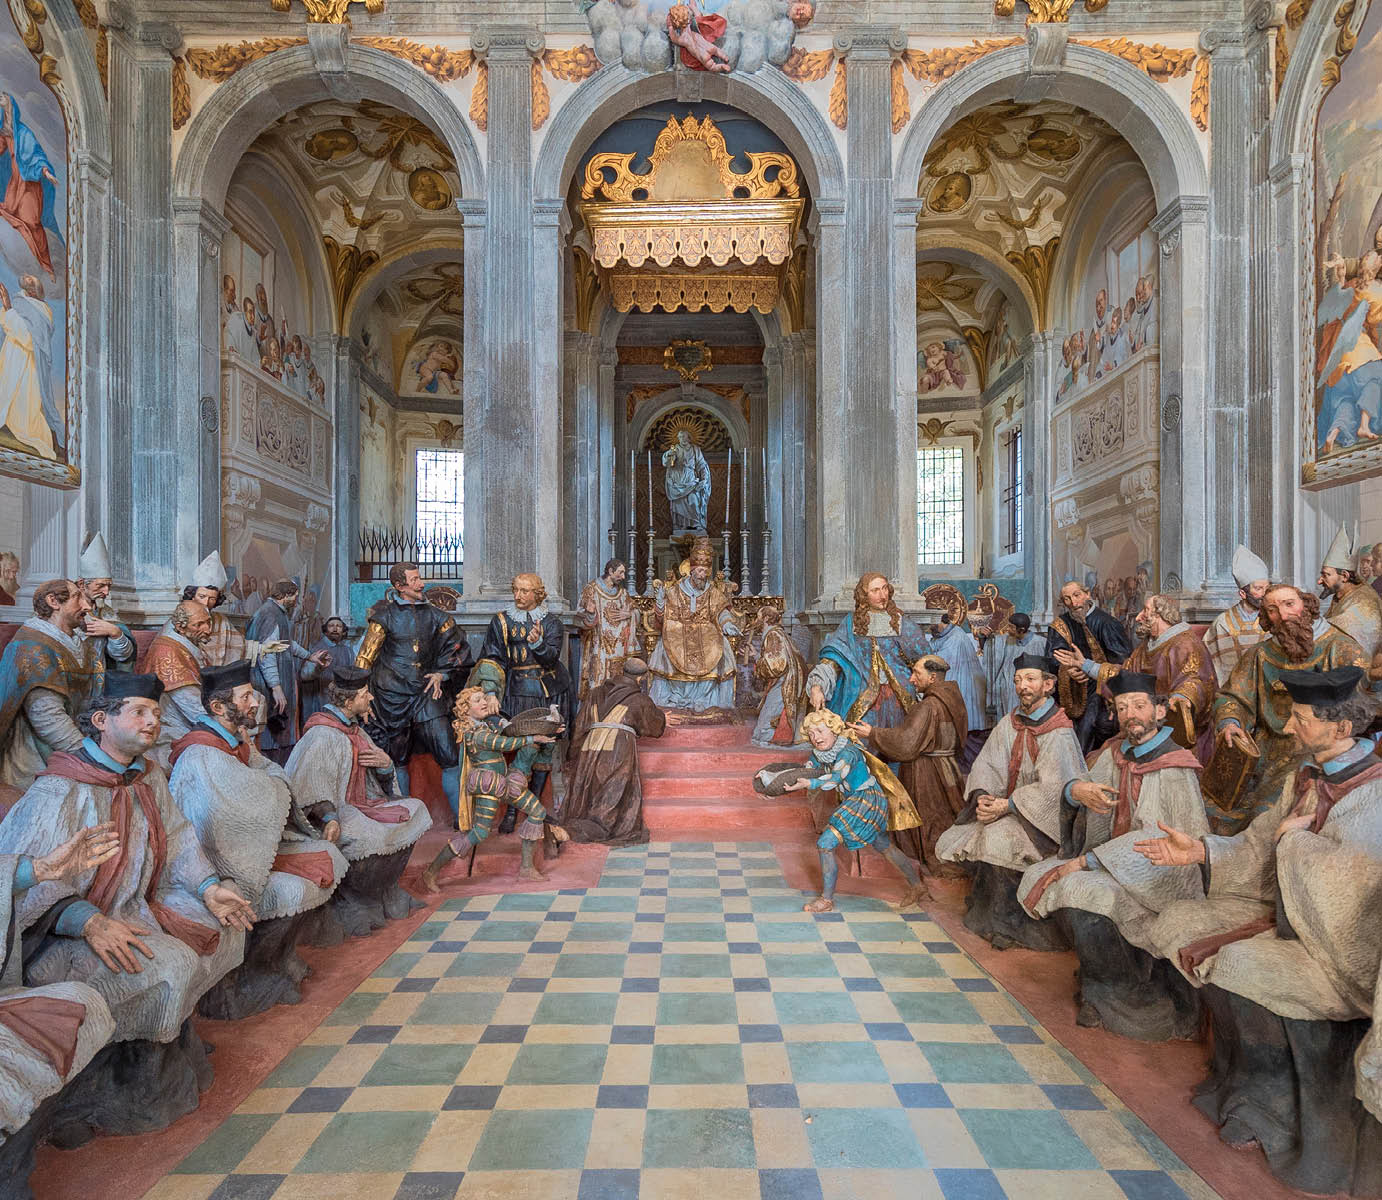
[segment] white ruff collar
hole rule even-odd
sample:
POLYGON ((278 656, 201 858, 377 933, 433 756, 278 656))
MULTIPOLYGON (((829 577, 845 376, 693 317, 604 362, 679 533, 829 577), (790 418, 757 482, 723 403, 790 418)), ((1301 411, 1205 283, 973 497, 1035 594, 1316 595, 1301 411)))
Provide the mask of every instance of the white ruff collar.
POLYGON ((516 605, 511 602, 503 610, 508 620, 515 623, 522 624, 530 620, 536 623, 541 623, 549 613, 545 602, 530 610, 525 611, 517 609, 516 605))

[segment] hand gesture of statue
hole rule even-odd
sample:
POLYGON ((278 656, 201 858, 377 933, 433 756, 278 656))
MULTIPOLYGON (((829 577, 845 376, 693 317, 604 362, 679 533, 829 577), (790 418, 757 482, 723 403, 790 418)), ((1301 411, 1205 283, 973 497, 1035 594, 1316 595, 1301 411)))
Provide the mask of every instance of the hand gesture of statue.
POLYGON ((1167 836, 1160 838, 1148 839, 1134 843, 1134 850, 1154 864, 1160 866, 1182 866, 1204 863, 1206 854, 1204 843, 1179 830, 1158 821, 1158 828, 1167 836))
POLYGON ((425 675, 424 693, 429 699, 439 700, 442 692, 443 678, 442 673, 438 672, 425 675))
POLYGON ((71 879, 99 866, 119 852, 120 845, 113 821, 81 829, 75 836, 56 848, 48 855, 33 859, 32 866, 36 883, 71 879))
POLYGON ((152 961, 154 954, 141 939, 150 934, 150 930, 141 925, 122 921, 97 912, 89 918, 82 930, 82 937, 105 966, 113 972, 142 973, 142 968, 135 956, 136 951, 152 961))
POLYGON ((1085 780, 1071 783, 1071 798, 1077 803, 1093 812, 1103 814, 1113 810, 1117 803, 1118 795, 1117 788, 1085 780))
POLYGON ((1230 721, 1219 730, 1217 736, 1218 740, 1228 745, 1234 745, 1246 753, 1252 753, 1254 746, 1253 740, 1237 721, 1230 721))
POLYGON ((254 926, 255 916, 253 906, 234 889, 226 885, 218 883, 206 888, 202 895, 203 902, 210 912, 218 918, 222 926, 231 927, 247 932, 254 926))

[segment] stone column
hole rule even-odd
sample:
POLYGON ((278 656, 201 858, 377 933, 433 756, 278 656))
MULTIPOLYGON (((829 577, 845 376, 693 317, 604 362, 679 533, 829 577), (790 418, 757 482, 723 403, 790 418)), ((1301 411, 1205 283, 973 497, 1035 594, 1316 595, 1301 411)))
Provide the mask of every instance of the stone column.
MULTIPOLYGON (((110 395, 106 433, 109 443, 106 506, 100 522, 122 574, 129 570, 140 596, 129 616, 156 615, 171 606, 199 558, 203 525, 202 436, 199 400, 189 405, 174 389, 174 356, 169 331, 174 328, 173 295, 167 284, 173 270, 170 203, 172 158, 171 53, 180 47, 180 36, 172 26, 138 21, 124 5, 114 5, 109 32, 109 93, 112 140, 110 290, 119 301, 112 305, 109 333, 110 395)), ((202 272, 200 245, 179 271, 202 272)))
POLYGON ((1208 315, 1214 323, 1209 349, 1210 374, 1203 445, 1206 460, 1204 514, 1212 514, 1206 533, 1203 578, 1184 578, 1191 608, 1218 609, 1236 598, 1229 571, 1232 554, 1239 541, 1267 550, 1272 540, 1271 472, 1250 472, 1250 464, 1268 462, 1277 451, 1271 441, 1271 421, 1257 419, 1269 403, 1270 346, 1260 326, 1260 315, 1270 310, 1271 257, 1280 251, 1270 244, 1269 131, 1271 104, 1270 42, 1267 34, 1272 4, 1254 0, 1243 23, 1212 25, 1201 34, 1200 48, 1210 56, 1210 137, 1215 149, 1210 164, 1208 315))
POLYGON ((174 306, 175 329, 173 395, 178 411, 197 413, 197 438, 198 554, 202 556, 221 547, 221 401, 220 246, 231 225, 226 217, 202 200, 176 200, 173 206, 174 306))
POLYGON ((1213 420, 1208 410, 1204 365, 1210 352, 1208 320, 1205 304, 1208 281, 1209 205, 1204 197, 1186 197, 1172 202, 1150 223, 1160 246, 1160 461, 1159 586, 1169 592, 1181 593, 1192 611, 1213 606, 1209 508, 1216 469, 1212 455, 1213 420))
POLYGON ((1319 566, 1302 561, 1304 517, 1300 502, 1307 498, 1299 489, 1304 412, 1313 412, 1313 372, 1303 371, 1303 364, 1315 362, 1310 328, 1301 315, 1301 254, 1314 258, 1310 249, 1302 243, 1302 231, 1312 228, 1307 182, 1314 166, 1311 157, 1296 153, 1273 165, 1270 177, 1273 199, 1273 246, 1298 248, 1293 253, 1277 253, 1272 257, 1270 346, 1274 356, 1271 374, 1272 388, 1268 412, 1275 452, 1256 468, 1271 472, 1271 541, 1256 549, 1278 578, 1306 580, 1319 566))
MULTIPOLYGON (((819 609, 850 607, 852 588, 862 570, 882 570, 898 584, 900 602, 916 604, 915 503, 906 514, 906 499, 915 487, 915 413, 914 384, 909 409, 905 386, 899 389, 895 352, 897 274, 892 181, 891 62, 906 42, 895 27, 863 25, 844 28, 835 39, 835 51, 845 61, 848 105, 846 198, 843 230, 836 226, 837 214, 821 208, 818 229, 818 325, 821 335, 820 438, 829 451, 822 464, 823 576, 819 609)), ((912 271, 913 250, 909 241, 906 258, 912 271)))
POLYGON ((360 526, 360 498, 361 426, 360 417, 362 363, 359 348, 349 336, 337 336, 332 347, 332 375, 330 383, 334 406, 334 454, 331 477, 334 502, 331 524, 332 558, 328 570, 335 592, 335 611, 349 611, 350 584, 355 575, 354 562, 360 526))
POLYGON ((466 431, 467 453, 463 483, 464 509, 462 591, 467 597, 479 590, 483 549, 486 543, 487 506, 484 501, 484 478, 479 460, 483 439, 481 435, 481 414, 487 401, 489 373, 486 345, 487 273, 487 200, 471 198, 456 201, 462 217, 464 240, 464 302, 463 306, 464 372, 462 383, 463 423, 469 426, 466 431))
MULTIPOLYGON (((551 605, 562 607, 560 545, 560 453, 562 445, 560 358, 562 346, 560 205, 536 212, 531 190, 531 62, 543 49, 543 38, 529 27, 493 26, 476 31, 471 46, 488 64, 487 211, 495 217, 486 226, 481 248, 486 278, 471 342, 473 296, 467 295, 467 358, 483 367, 483 384, 467 391, 467 603, 483 610, 510 599, 510 578, 521 571, 538 571, 547 583, 551 605)), ((467 284, 477 254, 467 221, 467 284)))
POLYGON ((612 449, 600 434, 599 379, 599 339, 581 330, 567 330, 564 335, 563 500, 563 528, 564 544, 562 590, 574 600, 586 580, 594 577, 610 554, 607 520, 602 526, 602 514, 609 509, 605 496, 611 492, 612 449))
MULTIPOLYGON (((784 494, 787 486, 786 459, 790 435, 785 424, 784 401, 785 347, 791 335, 764 346, 763 363, 766 382, 765 409, 765 430, 767 505, 762 520, 772 532, 772 542, 769 548, 769 579, 771 590, 776 594, 784 594, 784 583, 782 567, 784 494)), ((801 516, 794 516, 794 523, 801 524, 801 516)))
MULTIPOLYGON (((108 332, 113 300, 107 287, 87 286, 82 304, 82 341, 77 348, 81 362, 80 390, 82 421, 80 456, 82 475, 80 523, 87 532, 99 531, 107 514, 105 499, 110 482, 109 441, 108 332)), ((104 279, 109 253, 110 163, 83 148, 77 150, 72 166, 73 206, 82 216, 80 233, 72 229, 69 220, 69 256, 80 253, 90 280, 104 279)), ((131 598, 132 574, 130 561, 112 562, 117 608, 131 598)))
MULTIPOLYGON (((916 232, 922 201, 918 199, 893 200, 892 344, 893 348, 897 453, 897 473, 894 493, 902 567, 908 572, 903 593, 915 594, 918 586, 917 475, 917 385, 916 232)), ((978 535, 983 523, 976 519, 973 527, 978 535)))
POLYGON ((1045 331, 1031 334, 1025 359, 1026 367, 1023 426, 1024 438, 1024 568, 1033 585, 1033 623, 1044 623, 1051 619, 1053 593, 1051 542, 1053 532, 1049 498, 1052 474, 1051 420, 1055 402, 1056 368, 1059 359, 1061 340, 1059 332, 1045 331))

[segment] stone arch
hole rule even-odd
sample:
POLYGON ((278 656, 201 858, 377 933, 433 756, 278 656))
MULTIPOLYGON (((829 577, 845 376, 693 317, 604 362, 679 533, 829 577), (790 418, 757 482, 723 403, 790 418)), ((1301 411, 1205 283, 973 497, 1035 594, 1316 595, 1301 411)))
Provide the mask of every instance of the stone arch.
MULTIPOLYGON (((1142 160, 1152 182, 1159 211, 1178 198, 1208 195, 1208 176, 1204 156, 1188 119, 1158 83, 1114 55, 1069 43, 1062 67, 1051 79, 1041 98, 1073 104, 1103 119, 1126 139, 1142 160)), ((956 119, 994 101, 1013 100, 1031 77, 1028 48, 1024 45, 993 52, 946 81, 922 104, 900 148, 894 178, 898 199, 916 198, 925 155, 936 137, 956 119)))
POLYGON ((364 316, 383 290, 396 280, 417 267, 456 261, 459 250, 453 245, 438 244, 434 242, 412 247, 377 264, 357 287, 352 295, 340 332, 342 336, 355 337, 364 316))
POLYGON ((1332 3, 1313 7, 1300 31, 1278 99, 1272 123, 1270 157, 1273 171, 1295 154, 1312 154, 1316 117, 1326 95, 1320 86, 1322 62, 1332 51, 1337 34, 1333 19, 1340 4, 1332 3))
POLYGON ((736 449, 748 443, 749 429, 742 416, 728 400, 716 394, 692 385, 688 390, 674 385, 661 393, 648 399, 635 413, 628 431, 628 444, 641 452, 649 430, 659 417, 672 408, 695 408, 707 413, 728 430, 736 449))
POLYGON ((1033 328, 1037 327, 1035 298, 1027 281, 1015 272, 1012 265, 998 255, 990 245, 977 236, 958 236, 951 230, 938 237, 934 243, 924 242, 916 247, 916 253, 925 255, 928 260, 951 263, 971 270, 991 280, 999 289, 1007 301, 1026 315, 1027 324, 1033 328))
MULTIPOLYGON (((577 161, 599 134, 619 117, 648 104, 678 98, 678 73, 671 71, 649 74, 633 71, 620 64, 611 64, 583 83, 555 115, 537 153, 534 172, 534 193, 540 205, 545 198, 559 202, 564 195, 577 161)), ((703 99, 734 107, 758 119, 782 140, 799 164, 814 200, 843 201, 845 173, 838 146, 823 118, 798 87, 779 71, 766 69, 753 74, 706 74, 700 81, 703 99)))
MULTIPOLYGON (((256 137, 276 119, 309 103, 333 97, 309 44, 275 51, 245 68, 213 93, 191 121, 174 169, 174 197, 201 200, 219 209, 235 166, 256 137)), ((349 44, 344 77, 361 97, 378 101, 405 111, 439 133, 454 156, 466 200, 485 196, 483 164, 468 123, 453 100, 425 73, 396 57, 376 49, 349 44)))

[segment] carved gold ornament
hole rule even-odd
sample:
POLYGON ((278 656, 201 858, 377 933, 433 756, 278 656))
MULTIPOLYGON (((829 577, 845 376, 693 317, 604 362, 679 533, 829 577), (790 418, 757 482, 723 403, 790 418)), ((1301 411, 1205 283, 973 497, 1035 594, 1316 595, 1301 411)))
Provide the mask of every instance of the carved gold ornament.
POLYGON ((932 50, 904 50, 899 61, 919 81, 934 83, 941 82, 990 53, 1024 43, 1024 38, 1013 37, 1001 39, 976 40, 964 46, 939 48, 932 50))
MULTIPOLYGON (((300 0, 306 10, 309 23, 328 24, 350 24, 350 8, 352 4, 362 3, 369 15, 377 15, 383 11, 385 0, 300 0)), ((290 12, 293 0, 271 0, 272 10, 279 12, 290 12)))
POLYGON ((837 62, 835 76, 828 98, 828 113, 833 124, 841 130, 847 129, 848 111, 847 68, 845 61, 842 59, 837 62))
POLYGON ((784 74, 799 83, 818 82, 826 77, 834 63, 834 54, 833 50, 808 51, 796 46, 791 52, 781 68, 784 74))
POLYGON ((677 372, 683 381, 694 382, 698 376, 712 367, 712 354, 710 346, 704 340, 693 340, 679 339, 671 342, 665 349, 663 355, 663 365, 666 370, 677 372))
POLYGON ((792 257, 803 211, 796 163, 787 155, 775 152, 747 152, 749 171, 737 172, 723 135, 711 119, 671 118, 656 140, 647 172, 635 172, 631 166, 639 154, 611 152, 593 155, 585 172, 580 210, 590 236, 591 256, 618 311, 656 307, 745 311, 751 306, 768 313, 777 303, 782 272, 792 257))
POLYGON ((543 77, 544 69, 555 78, 570 82, 580 82, 594 73, 601 67, 592 47, 580 45, 570 49, 546 51, 534 59, 531 66, 531 128, 536 131, 542 128, 550 116, 551 110, 550 92, 543 77))
POLYGON ((1047 328, 1050 289, 1053 263, 1061 241, 1061 237, 1057 236, 1049 240, 1044 246, 1034 245, 1007 251, 1005 257, 1015 268, 1028 284, 1036 302, 1037 328, 1043 329, 1047 328))
POLYGON ((322 238, 331 272, 338 328, 343 327, 350 299, 361 277, 379 261, 379 254, 372 250, 361 250, 357 245, 340 243, 329 235, 322 238))
POLYGON ((1177 49, 1158 44, 1146 44, 1132 41, 1125 37, 1112 39, 1072 39, 1075 43, 1113 54, 1142 71, 1159 84, 1185 76, 1189 73, 1198 55, 1194 48, 1177 49))
POLYGON ((892 130, 894 134, 900 133, 907 125, 911 118, 910 103, 903 76, 903 67, 900 60, 892 60, 890 71, 892 130))
POLYGON ((383 36, 366 36, 352 39, 354 43, 383 51, 411 63, 440 83, 449 83, 464 77, 475 63, 475 56, 471 50, 452 50, 440 45, 428 47, 404 38, 383 36))
POLYGON ((1202 132, 1207 131, 1209 126, 1210 86, 1210 63, 1208 55, 1200 55, 1196 61, 1192 81, 1190 100, 1190 112, 1194 125, 1202 132))
POLYGON ((174 130, 182 129, 191 118, 191 98, 185 58, 177 57, 173 59, 171 87, 172 121, 174 130))
MULTIPOLYGON (((1067 23, 1076 0, 1024 0, 1029 10, 1028 24, 1041 23, 1067 23)), ((997 16, 1012 16, 1015 10, 1016 0, 995 0, 994 11, 997 16)), ((1109 0, 1084 0, 1085 10, 1092 13, 1100 11, 1107 7, 1109 0)))
POLYGON ((306 37, 268 37, 253 41, 245 41, 233 44, 222 44, 212 47, 189 49, 186 54, 187 65, 202 79, 219 83, 227 81, 241 69, 273 52, 290 47, 306 44, 306 37))
POLYGON ((11 14, 14 18, 21 38, 26 48, 36 61, 40 78, 44 84, 53 89, 61 80, 55 57, 47 52, 41 27, 49 21, 49 15, 45 6, 38 0, 22 0, 22 17, 18 15, 15 7, 11 5, 11 14))

